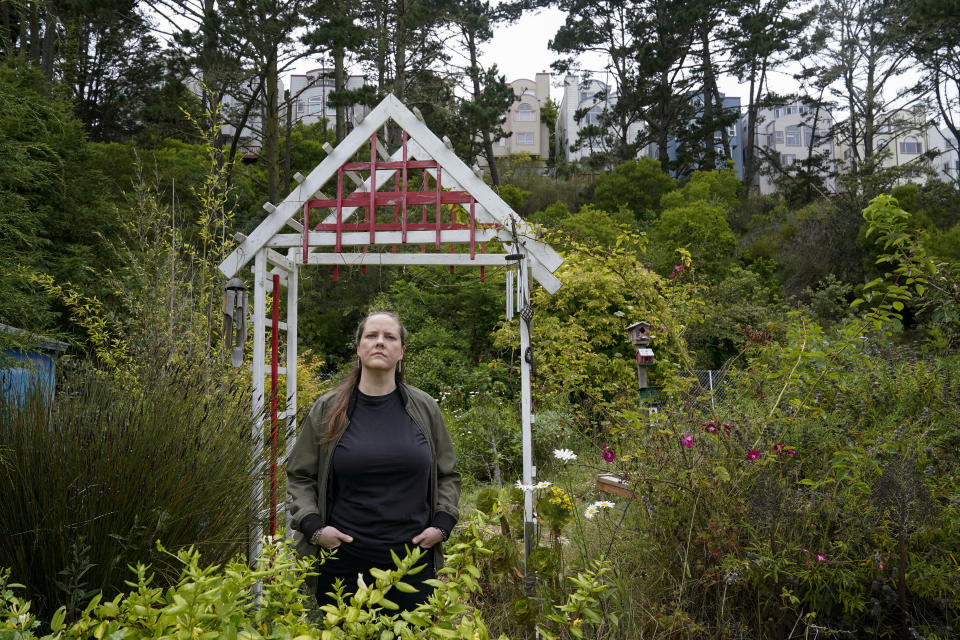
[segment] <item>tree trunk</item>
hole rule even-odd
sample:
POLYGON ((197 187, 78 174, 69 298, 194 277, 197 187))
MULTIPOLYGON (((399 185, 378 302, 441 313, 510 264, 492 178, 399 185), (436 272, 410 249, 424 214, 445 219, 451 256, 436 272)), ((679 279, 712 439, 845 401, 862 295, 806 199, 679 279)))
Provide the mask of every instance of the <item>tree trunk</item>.
POLYGON ((703 168, 707 170, 713 170, 717 168, 717 162, 715 144, 715 120, 713 100, 716 89, 716 82, 710 52, 710 31, 709 16, 705 16, 700 25, 700 37, 702 49, 702 67, 703 79, 702 98, 703 106, 702 115, 704 142, 704 153, 703 168))
MULTIPOLYGON (((46 22, 42 41, 41 56, 41 69, 47 81, 52 83, 55 63, 55 51, 57 28, 57 19, 48 8, 46 12, 46 22)), ((1 3, 5 6, 7 2, 1 3)))
POLYGON ((669 133, 669 120, 667 110, 672 108, 669 104, 669 98, 671 92, 668 73, 662 71, 659 78, 660 90, 660 104, 657 106, 659 122, 655 122, 655 137, 658 147, 659 159, 661 166, 661 170, 668 175, 671 175, 671 164, 668 151, 669 133))
POLYGON ((268 198, 271 203, 276 203, 280 200, 279 189, 279 104, 277 60, 277 51, 275 46, 268 54, 264 71, 265 75, 264 82, 265 89, 264 102, 263 146, 261 152, 261 157, 267 176, 268 198))
POLYGON ((40 58, 41 54, 41 38, 40 34, 41 28, 40 8, 38 2, 32 2, 30 5, 29 22, 29 40, 28 57, 35 65, 39 67, 41 62, 40 58))
MULTIPOLYGON (((333 49, 335 90, 340 96, 345 89, 345 71, 344 67, 345 49, 341 45, 333 49)), ((341 142, 346 134, 346 105, 339 99, 336 106, 335 125, 335 134, 337 143, 341 142)))
POLYGON ((10 11, 10 3, 6 1, 0 1, 0 56, 5 57, 9 57, 14 50, 14 36, 12 30, 12 23, 10 11))
POLYGON ((289 194, 291 190, 291 136, 293 124, 293 99, 288 88, 284 94, 284 103, 286 106, 285 131, 284 164, 284 193, 289 194))

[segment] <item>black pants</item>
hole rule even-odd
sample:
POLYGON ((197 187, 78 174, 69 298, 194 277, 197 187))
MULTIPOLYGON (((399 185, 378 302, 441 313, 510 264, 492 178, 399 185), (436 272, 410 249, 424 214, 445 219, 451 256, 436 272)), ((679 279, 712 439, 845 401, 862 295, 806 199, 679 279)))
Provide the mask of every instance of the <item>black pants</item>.
MULTIPOLYGON (((336 600, 327 592, 335 592, 334 584, 338 579, 342 580, 344 588, 343 592, 344 600, 349 603, 349 595, 356 591, 358 574, 362 572, 364 582, 369 588, 375 584, 375 579, 369 573, 370 568, 375 567, 386 570, 397 569, 392 562, 371 562, 342 552, 342 546, 336 557, 328 559, 324 564, 319 566, 316 596, 319 605, 336 604, 336 600)), ((422 584, 425 580, 435 578, 436 574, 433 564, 433 554, 428 552, 420 563, 427 565, 416 574, 404 576, 403 581, 417 589, 417 593, 405 593, 393 588, 384 596, 396 603, 401 610, 411 610, 427 600, 434 589, 431 585, 422 584)), ((391 614, 392 610, 384 609, 384 613, 391 614)))

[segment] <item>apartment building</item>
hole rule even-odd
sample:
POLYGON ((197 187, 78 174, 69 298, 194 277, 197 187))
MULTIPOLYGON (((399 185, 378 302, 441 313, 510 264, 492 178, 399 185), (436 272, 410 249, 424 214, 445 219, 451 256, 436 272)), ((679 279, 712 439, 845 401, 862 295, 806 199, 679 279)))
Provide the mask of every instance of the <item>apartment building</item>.
MULTIPOLYGON (((248 114, 238 139, 238 152, 240 157, 247 161, 255 160, 260 154, 262 142, 263 123, 265 119, 265 102, 261 93, 258 101, 248 114)), ((246 99, 242 100, 231 94, 225 94, 221 102, 221 114, 225 123, 221 130, 227 138, 233 138, 237 131, 235 123, 240 122, 246 109, 246 99)), ((241 93, 251 95, 260 90, 258 78, 252 78, 243 83, 241 93)), ((284 87, 283 82, 278 79, 278 104, 282 106, 284 87)), ((195 85, 193 90, 199 95, 199 86, 195 85)))
MULTIPOLYGON (((756 141, 756 157, 762 168, 756 177, 754 186, 761 193, 767 194, 776 191, 776 176, 789 171, 791 166, 805 161, 812 155, 823 158, 824 186, 832 192, 837 186, 832 174, 840 170, 850 170, 854 160, 854 153, 850 146, 838 140, 833 133, 838 118, 827 108, 816 109, 800 101, 760 110, 756 141)), ((930 174, 928 167, 940 180, 956 180, 959 168, 957 152, 947 138, 931 121, 922 109, 898 110, 881 115, 874 143, 874 153, 878 154, 882 167, 886 168, 915 166, 915 170, 907 172, 902 181, 926 182, 930 174)), ((863 158, 866 154, 861 144, 859 156, 863 158)))
MULTIPOLYGON (((779 175, 789 171, 791 166, 804 162, 813 155, 823 158, 825 168, 831 173, 837 168, 842 153, 830 131, 835 121, 833 113, 826 108, 814 109, 800 101, 771 108, 761 109, 758 113, 758 122, 755 141, 756 148, 755 157, 758 164, 762 169, 756 174, 754 187, 761 193, 773 193, 776 189, 776 181, 779 175)), ((825 187, 831 191, 835 189, 835 179, 825 175, 825 187)), ((746 129, 745 117, 741 123, 741 128, 746 129)))
MULTIPOLYGON (((601 125, 603 113, 613 107, 617 103, 618 96, 616 89, 601 80, 585 75, 581 77, 569 73, 564 79, 564 91, 559 105, 556 126, 556 147, 557 157, 563 157, 569 162, 579 161, 594 154, 606 151, 606 144, 600 136, 590 136, 584 137, 580 134, 584 128, 601 125), (577 114, 583 114, 578 121, 577 114)), ((639 123, 631 124, 626 135, 628 140, 635 141, 641 129, 639 123)))
MULTIPOLYGON (((732 122, 726 126, 724 131, 718 130, 713 132, 712 143, 716 161, 715 169, 721 170, 731 168, 739 178, 743 178, 743 124, 739 115, 741 111, 741 101, 739 97, 720 94, 721 113, 728 115, 732 122), (729 150, 729 156, 724 143, 725 136, 729 150)), ((692 98, 693 116, 688 125, 692 128, 701 127, 704 110, 703 93, 692 98)), ((681 152, 676 139, 670 138, 667 143, 668 158, 672 161, 676 161, 681 152)), ((640 153, 654 159, 660 159, 659 149, 657 143, 650 143, 640 153)), ((696 156, 703 151, 704 145, 712 142, 701 141, 697 149, 686 149, 686 153, 696 156)))
MULTIPOLYGON (((874 143, 875 153, 880 155, 882 168, 902 167, 908 169, 903 182, 925 182, 930 174, 930 170, 939 180, 955 180, 957 175, 957 152, 921 105, 912 109, 901 109, 882 114, 874 143)), ((845 163, 849 165, 853 153, 847 148, 843 155, 845 163)), ((861 157, 865 154, 861 146, 861 157)))
MULTIPOLYGON (((294 122, 302 122, 306 125, 313 124, 325 118, 328 123, 327 127, 332 129, 335 125, 336 107, 330 102, 329 95, 335 90, 334 69, 321 67, 311 70, 304 74, 294 74, 290 76, 290 96, 295 101, 292 110, 294 122)), ((359 104, 353 104, 346 108, 346 128, 349 132, 356 124, 358 117, 364 116, 369 112, 369 108, 359 104)), ((345 85, 346 90, 355 90, 361 88, 366 82, 365 76, 351 74, 346 76, 345 85)))
POLYGON ((550 96, 550 73, 542 72, 536 74, 535 79, 518 79, 506 84, 513 90, 515 98, 508 110, 503 127, 506 135, 494 142, 493 148, 495 157, 503 157, 523 153, 527 154, 534 158, 546 160, 549 155, 549 134, 547 126, 542 117, 542 110, 550 96))

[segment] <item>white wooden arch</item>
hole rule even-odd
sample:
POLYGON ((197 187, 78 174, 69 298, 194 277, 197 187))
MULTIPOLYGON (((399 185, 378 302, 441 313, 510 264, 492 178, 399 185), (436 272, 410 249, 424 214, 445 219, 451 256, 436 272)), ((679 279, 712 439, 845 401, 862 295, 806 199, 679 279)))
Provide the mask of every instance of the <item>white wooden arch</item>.
MULTIPOLYGON (((532 485, 534 477, 531 428, 530 277, 552 294, 562 285, 553 274, 563 261, 555 250, 535 237, 528 224, 438 138, 421 118, 390 94, 305 177, 297 175, 298 185, 280 204, 263 204, 269 214, 248 237, 238 236, 239 245, 218 267, 227 278, 234 278, 253 260, 253 353, 252 357, 254 461, 260 460, 264 447, 264 419, 270 414, 274 444, 279 422, 284 421, 288 454, 296 438, 296 375, 298 271, 301 265, 333 265, 335 279, 338 266, 399 265, 516 266, 516 305, 510 270, 507 285, 507 315, 512 318, 514 306, 521 316, 521 393, 523 484, 532 485), (266 393, 266 296, 269 291, 276 301, 283 287, 287 296, 286 322, 279 322, 275 303, 271 327, 271 394, 266 393), (391 119, 402 131, 401 146, 389 154, 376 134, 391 119), (484 242, 494 239, 500 240, 507 253, 485 253, 484 242), (278 367, 280 331, 286 331, 284 367, 278 367), (286 396, 281 396, 275 386, 279 374, 286 374, 286 396), (407 191, 408 180, 420 175, 421 191, 407 191), (368 143, 369 161, 350 161, 368 143), (330 195, 319 191, 335 178, 336 192, 330 195), (271 412, 266 412, 265 398, 271 399, 271 412), (411 246, 420 245, 419 251, 408 251, 411 246), (317 210, 326 210, 326 215, 316 216, 317 210), (421 214, 410 218, 409 211, 421 214)), ((529 555, 535 535, 532 493, 525 492, 525 557, 529 555)), ((250 562, 255 564, 260 554, 264 514, 255 515, 251 528, 250 562)), ((262 482, 254 482, 251 497, 255 506, 263 504, 262 482)), ((271 517, 271 533, 275 523, 275 512, 271 517)), ((271 459, 275 471, 276 449, 271 459)))

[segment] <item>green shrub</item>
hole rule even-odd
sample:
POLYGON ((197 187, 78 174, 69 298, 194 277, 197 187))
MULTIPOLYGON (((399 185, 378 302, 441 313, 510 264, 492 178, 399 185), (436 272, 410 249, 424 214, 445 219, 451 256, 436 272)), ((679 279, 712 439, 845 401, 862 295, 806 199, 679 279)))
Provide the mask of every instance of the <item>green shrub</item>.
POLYGON ((203 377, 182 366, 162 368, 153 378, 123 389, 114 379, 85 366, 63 364, 54 400, 37 391, 20 404, 0 396, 0 445, 7 463, 0 466, 0 557, 25 586, 41 612, 51 611, 61 604, 78 604, 92 593, 103 591, 109 600, 123 585, 129 563, 153 562, 163 585, 172 578, 166 558, 153 552, 153 542, 161 537, 172 549, 194 544, 212 560, 220 563, 246 548, 250 518, 250 442, 249 396, 245 384, 229 384, 203 377))
POLYGON ((178 577, 167 590, 156 586, 149 566, 138 564, 132 568, 136 578, 127 583, 132 589, 111 599, 96 594, 73 621, 67 622, 67 612, 60 608, 44 626, 35 616, 30 603, 15 594, 20 585, 10 583, 10 570, 0 568, 0 639, 35 640, 69 640, 93 637, 119 639, 148 637, 186 639, 242 638, 252 640, 264 638, 298 638, 305 640, 371 639, 488 640, 490 636, 477 610, 464 602, 477 591, 477 561, 486 551, 482 540, 489 535, 482 517, 473 518, 461 531, 460 538, 451 543, 439 580, 427 581, 436 588, 428 601, 412 611, 393 614, 397 606, 389 600, 391 590, 410 590, 403 577, 420 570, 426 552, 418 549, 402 559, 395 557, 396 570, 374 570, 375 583, 341 591, 335 605, 325 605, 318 611, 304 584, 314 565, 313 558, 297 558, 285 537, 266 541, 259 569, 253 569, 236 559, 222 567, 218 565, 200 566, 201 555, 194 547, 169 555, 158 544, 158 549, 178 570, 178 577), (48 625, 51 633, 39 637, 48 625))

